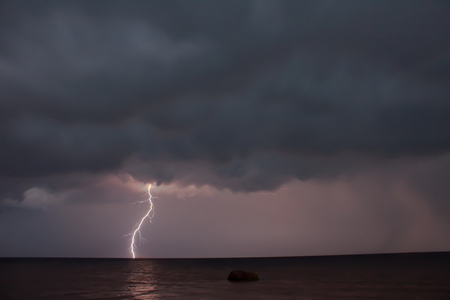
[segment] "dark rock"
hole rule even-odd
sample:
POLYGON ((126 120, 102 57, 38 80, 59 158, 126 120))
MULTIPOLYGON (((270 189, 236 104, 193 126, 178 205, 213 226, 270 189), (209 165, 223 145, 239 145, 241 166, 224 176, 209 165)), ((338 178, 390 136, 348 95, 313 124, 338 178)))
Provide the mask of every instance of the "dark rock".
POLYGON ((234 270, 232 271, 231 271, 227 279, 227 280, 232 281, 254 281, 259 279, 259 277, 256 273, 249 271, 238 270, 234 270))

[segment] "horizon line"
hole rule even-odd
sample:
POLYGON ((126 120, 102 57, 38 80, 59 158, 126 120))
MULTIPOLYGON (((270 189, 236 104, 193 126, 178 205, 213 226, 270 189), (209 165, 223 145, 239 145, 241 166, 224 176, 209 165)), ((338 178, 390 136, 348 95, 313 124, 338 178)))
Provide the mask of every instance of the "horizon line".
POLYGON ((422 251, 400 252, 385 252, 363 253, 330 254, 307 255, 291 256, 240 256, 232 257, 234 256, 220 257, 141 257, 137 258, 125 257, 98 257, 72 256, 74 257, 66 256, 0 256, 0 259, 100 259, 109 260, 107 259, 116 260, 186 260, 231 259, 262 259, 297 258, 315 258, 355 256, 372 256, 395 255, 407 255, 434 254, 450 254, 450 250, 446 250, 444 251, 422 251))

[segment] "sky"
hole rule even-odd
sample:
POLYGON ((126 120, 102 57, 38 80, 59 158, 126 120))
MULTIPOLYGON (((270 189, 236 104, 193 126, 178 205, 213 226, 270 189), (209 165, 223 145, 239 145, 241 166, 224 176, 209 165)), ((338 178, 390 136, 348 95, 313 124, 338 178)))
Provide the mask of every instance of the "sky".
POLYGON ((146 186, 151 183, 155 214, 151 222, 145 221, 141 230, 145 242, 136 244, 136 257, 229 257, 327 255, 450 250, 450 2, 443 0, 372 1, 344 0, 277 1, 273 0, 181 1, 13 1, 0 1, 0 257, 130 257, 130 235, 134 225, 147 212, 146 186))

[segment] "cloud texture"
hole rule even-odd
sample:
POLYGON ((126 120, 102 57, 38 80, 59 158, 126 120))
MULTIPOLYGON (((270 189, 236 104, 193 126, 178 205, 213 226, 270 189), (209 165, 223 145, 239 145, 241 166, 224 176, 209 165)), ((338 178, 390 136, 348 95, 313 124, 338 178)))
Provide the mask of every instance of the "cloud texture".
POLYGON ((133 5, 108 0, 92 6, 89 2, 39 5, 35 7, 29 3, 3 2, 2 9, 5 19, 2 29, 1 137, 3 146, 0 174, 5 177, 28 178, 75 172, 105 172, 122 169, 131 158, 138 159, 152 170, 138 175, 161 182, 169 182, 177 177, 200 184, 212 175, 217 181, 208 183, 237 190, 255 190, 276 187, 287 178, 309 178, 318 174, 338 171, 327 170, 328 164, 350 164, 356 159, 341 157, 364 155, 383 159, 405 155, 430 155, 447 153, 450 144, 449 103, 449 37, 448 4, 440 1, 429 3, 414 1, 406 6, 389 2, 327 1, 297 3, 279 1, 187 3, 137 2, 133 5), (205 165, 197 175, 182 168, 192 163, 205 165), (272 178, 264 178, 269 171, 272 178))
POLYGON ((77 190, 84 192, 70 201, 103 201, 107 196, 92 197, 100 182, 107 182, 112 175, 126 183, 130 176, 141 182, 202 186, 207 185, 236 192, 274 191, 293 180, 333 180, 374 173, 379 178, 398 178, 446 216, 450 214, 448 199, 450 132, 450 4, 445 1, 271 1, 42 1, 0 1, 0 198, 3 203, 22 203, 38 192, 61 193, 77 190))

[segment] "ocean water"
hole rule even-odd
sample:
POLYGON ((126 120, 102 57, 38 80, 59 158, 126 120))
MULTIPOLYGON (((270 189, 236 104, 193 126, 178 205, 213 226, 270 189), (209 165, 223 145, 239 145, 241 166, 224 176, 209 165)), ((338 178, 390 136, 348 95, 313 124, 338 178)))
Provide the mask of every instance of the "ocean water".
POLYGON ((316 257, 218 259, 126 259, 0 258, 0 299, 410 299, 450 299, 450 252, 435 253, 340 256, 316 257), (230 282, 225 280, 232 269, 241 269, 253 271, 259 274, 261 280, 252 282, 230 282))

